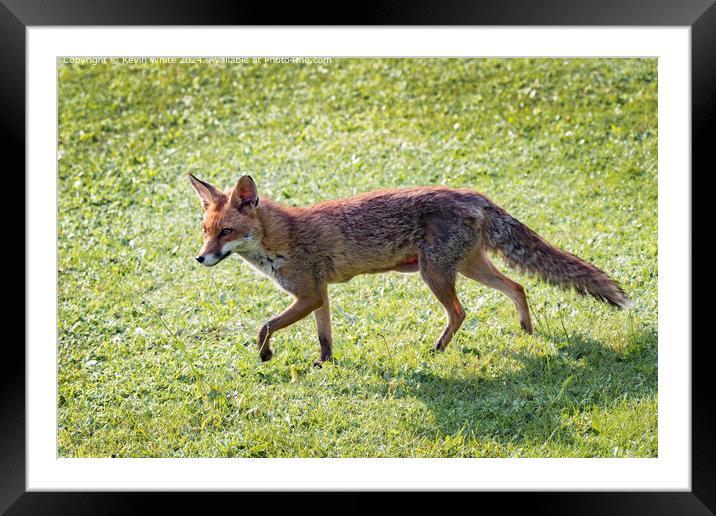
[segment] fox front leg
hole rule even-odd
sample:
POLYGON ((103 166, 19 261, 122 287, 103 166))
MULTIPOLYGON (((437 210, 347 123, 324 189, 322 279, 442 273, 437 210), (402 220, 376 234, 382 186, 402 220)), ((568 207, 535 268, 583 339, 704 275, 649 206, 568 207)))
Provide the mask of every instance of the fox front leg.
POLYGON ((273 355, 273 353, 270 347, 271 325, 271 320, 263 325, 259 333, 258 339, 257 343, 260 357, 263 363, 271 359, 273 355))
POLYGON ((329 301, 327 293, 327 289, 324 285, 323 290, 323 302, 320 308, 316 309, 314 312, 320 346, 320 353, 319 358, 314 361, 313 365, 319 368, 322 367, 322 363, 332 358, 332 337, 330 311, 329 301))
POLYGON ((315 310, 321 307, 323 301, 319 295, 315 297, 307 297, 297 298, 295 302, 286 310, 263 325, 259 333, 257 344, 261 360, 265 362, 271 359, 273 355, 270 346, 270 339, 273 333, 286 327, 302 319, 315 310))

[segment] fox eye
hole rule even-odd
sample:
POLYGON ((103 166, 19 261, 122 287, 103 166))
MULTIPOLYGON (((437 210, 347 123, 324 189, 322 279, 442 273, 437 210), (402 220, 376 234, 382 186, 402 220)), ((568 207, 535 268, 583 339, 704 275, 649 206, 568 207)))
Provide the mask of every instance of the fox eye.
POLYGON ((233 229, 229 228, 225 228, 221 230, 220 235, 222 236, 226 236, 233 232, 233 229))

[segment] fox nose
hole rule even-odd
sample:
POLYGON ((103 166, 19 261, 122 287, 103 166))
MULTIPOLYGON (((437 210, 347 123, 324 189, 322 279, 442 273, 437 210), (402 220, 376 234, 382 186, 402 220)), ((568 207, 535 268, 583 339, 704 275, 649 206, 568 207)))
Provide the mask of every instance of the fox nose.
POLYGON ((199 256, 195 258, 199 263, 203 263, 205 259, 204 256, 199 256))

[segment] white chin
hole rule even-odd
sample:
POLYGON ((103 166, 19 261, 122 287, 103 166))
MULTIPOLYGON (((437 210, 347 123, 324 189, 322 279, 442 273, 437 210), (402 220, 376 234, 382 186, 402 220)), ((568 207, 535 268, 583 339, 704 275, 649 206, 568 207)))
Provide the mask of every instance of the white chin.
POLYGON ((224 258, 229 255, 228 254, 223 256, 222 258, 213 256, 207 257, 205 259, 202 263, 202 265, 209 267, 211 267, 217 264, 224 258))

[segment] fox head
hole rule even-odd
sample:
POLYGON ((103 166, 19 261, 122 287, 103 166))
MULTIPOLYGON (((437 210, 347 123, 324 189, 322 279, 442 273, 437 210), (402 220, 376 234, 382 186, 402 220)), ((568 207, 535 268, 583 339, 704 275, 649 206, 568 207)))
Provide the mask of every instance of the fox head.
POLYGON ((263 237, 262 227, 258 218, 259 200, 256 186, 252 178, 246 175, 240 178, 234 188, 223 192, 189 174, 189 178, 201 201, 204 212, 202 227, 204 243, 196 259, 200 263, 206 266, 214 266, 233 252, 249 252, 258 248, 263 237))

